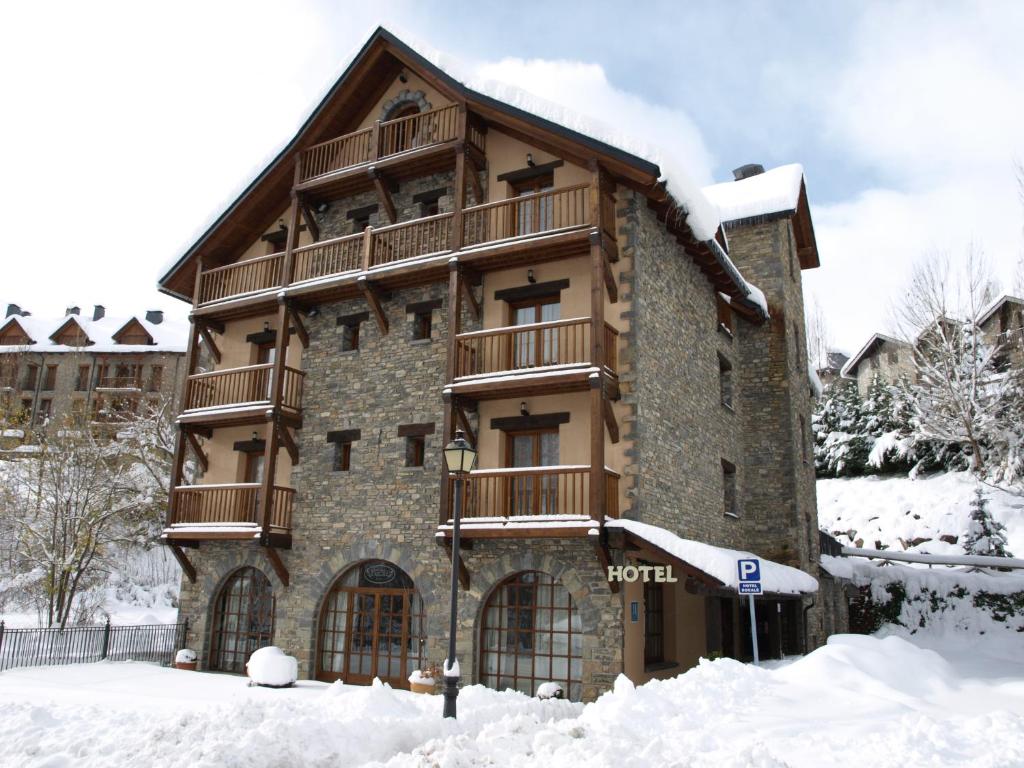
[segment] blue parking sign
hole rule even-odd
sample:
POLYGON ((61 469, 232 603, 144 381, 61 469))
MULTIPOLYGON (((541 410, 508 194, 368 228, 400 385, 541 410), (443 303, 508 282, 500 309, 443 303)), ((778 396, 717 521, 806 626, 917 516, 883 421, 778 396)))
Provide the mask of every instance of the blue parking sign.
POLYGON ((759 560, 755 558, 743 559, 738 560, 738 574, 740 582, 757 582, 761 581, 760 576, 760 565, 759 560))

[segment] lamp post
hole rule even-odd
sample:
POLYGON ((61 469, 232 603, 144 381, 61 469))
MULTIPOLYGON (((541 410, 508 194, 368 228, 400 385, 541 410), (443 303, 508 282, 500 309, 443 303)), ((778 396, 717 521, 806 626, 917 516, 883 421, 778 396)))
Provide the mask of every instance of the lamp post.
POLYGON ((453 441, 443 449, 444 458, 448 473, 454 476, 454 489, 452 545, 452 567, 448 656, 444 668, 445 687, 443 717, 457 718, 456 703, 458 694, 459 674, 456 657, 456 637, 458 590, 458 580, 460 549, 460 523, 463 481, 466 475, 474 468, 478 453, 465 439, 464 434, 461 430, 457 430, 453 441))

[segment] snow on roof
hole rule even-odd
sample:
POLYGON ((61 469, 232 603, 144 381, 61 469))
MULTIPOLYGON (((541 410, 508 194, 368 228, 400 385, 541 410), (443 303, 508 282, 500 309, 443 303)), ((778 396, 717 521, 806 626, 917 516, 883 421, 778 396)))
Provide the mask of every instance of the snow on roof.
POLYGON ((724 222, 740 220, 769 214, 796 210, 804 175, 803 167, 799 164, 787 164, 741 180, 726 182, 704 187, 701 192, 717 208, 719 217, 724 222))
POLYGON ((738 588, 737 560, 758 557, 761 564, 762 587, 765 593, 782 594, 807 594, 817 592, 818 580, 801 570, 771 561, 748 552, 720 547, 688 539, 684 539, 665 529, 638 521, 622 519, 606 521, 606 528, 620 528, 629 532, 669 554, 713 577, 727 587, 738 588))
POLYGON ((186 352, 188 328, 186 323, 166 319, 157 325, 140 316, 106 316, 98 320, 93 320, 81 315, 67 315, 57 318, 46 318, 33 316, 13 315, 4 322, 16 321, 34 343, 27 345, 0 345, 0 352, 24 351, 56 353, 86 351, 91 353, 110 352, 186 352), (50 337, 70 320, 74 320, 82 329, 92 344, 82 348, 54 343, 50 337), (134 318, 154 340, 154 344, 118 344, 113 336, 134 318))
POLYGON ((1005 303, 1009 302, 1024 305, 1024 299, 1019 298, 1008 294, 1004 294, 987 306, 982 312, 977 321, 978 325, 984 325, 990 319, 992 315, 1002 307, 1005 303))
POLYGON ((874 344, 879 341, 887 342, 906 347, 906 343, 894 337, 878 333, 874 333, 868 341, 854 356, 847 360, 840 371, 840 375, 845 378, 852 377, 855 370, 861 361, 871 350, 874 344))

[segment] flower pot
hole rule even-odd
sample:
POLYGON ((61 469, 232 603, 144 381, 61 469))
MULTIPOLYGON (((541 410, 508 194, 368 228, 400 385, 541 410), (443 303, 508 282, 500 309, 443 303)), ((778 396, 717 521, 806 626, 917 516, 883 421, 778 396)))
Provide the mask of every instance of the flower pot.
POLYGON ((410 685, 410 690, 415 693, 428 694, 433 693, 436 685, 432 682, 430 683, 424 683, 412 682, 410 685))
POLYGON ((197 664, 196 660, 191 662, 175 662, 175 668, 181 670, 195 671, 197 668, 197 664))

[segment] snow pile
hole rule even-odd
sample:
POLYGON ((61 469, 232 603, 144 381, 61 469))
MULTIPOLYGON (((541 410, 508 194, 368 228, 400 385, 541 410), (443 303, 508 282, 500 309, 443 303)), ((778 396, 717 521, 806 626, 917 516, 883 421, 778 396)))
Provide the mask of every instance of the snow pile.
POLYGON ((762 669, 727 659, 704 663, 682 675, 636 687, 621 676, 612 691, 588 706, 469 686, 460 691, 458 720, 441 718, 442 697, 416 695, 377 684, 362 688, 306 682, 280 692, 247 687, 237 677, 199 673, 184 675, 145 664, 100 664, 61 668, 7 671, 0 676, 0 764, 33 767, 64 765, 113 767, 146 764, 165 766, 365 766, 386 767, 461 766, 576 768, 581 765, 608 767, 771 768, 902 766, 1020 765, 1024 759, 1024 664, 1008 643, 977 642, 972 648, 937 645, 938 654, 895 637, 834 636, 828 645, 795 662, 762 669))
MULTIPOLYGON (((737 565, 739 559, 754 558, 758 556, 748 552, 719 547, 692 540, 682 538, 671 532, 659 527, 631 520, 611 520, 606 523, 607 528, 620 528, 630 532, 669 554, 674 556, 713 577, 727 587, 737 588, 739 583, 737 565)), ((799 569, 779 564, 760 557, 762 588, 766 593, 789 594, 814 593, 819 588, 816 579, 799 569)))
POLYGON ((851 611, 855 616, 858 610, 864 613, 862 621, 872 621, 885 632, 908 636, 924 632, 934 636, 963 636, 975 638, 985 635, 1010 633, 1016 640, 1024 630, 1024 576, 1023 572, 971 571, 945 567, 927 568, 892 565, 857 557, 838 558, 822 555, 821 566, 834 576, 851 580, 871 602, 866 607, 852 606, 851 611))
POLYGON ((788 164, 768 170, 763 173, 742 180, 726 182, 703 187, 702 192, 718 209, 722 222, 735 221, 780 212, 794 212, 797 207, 804 176, 803 166, 799 164, 788 164))
MULTIPOLYGON (((949 472, 913 479, 905 476, 821 479, 816 482, 819 526, 848 547, 885 548, 935 554, 964 554, 962 538, 968 527, 976 483, 969 472, 949 472)), ((989 510, 993 518, 1006 526, 1008 549, 1018 557, 1024 556, 1024 498, 996 487, 986 487, 989 510)))
POLYGON ((296 658, 285 654, 281 649, 275 646, 267 646, 254 651, 246 665, 248 675, 253 682, 259 685, 271 687, 286 687, 294 684, 298 678, 298 664, 296 658))

